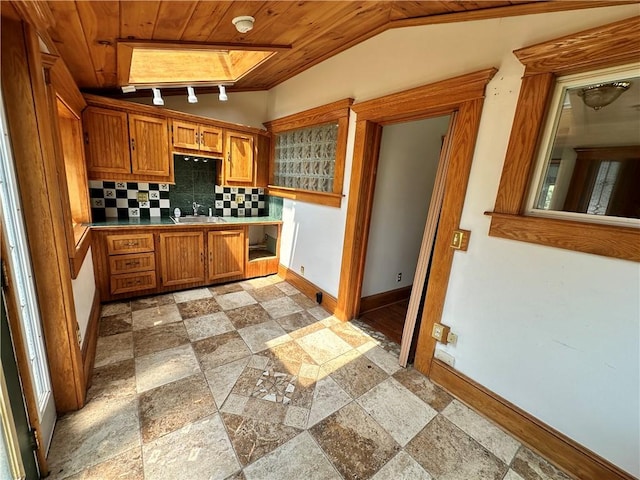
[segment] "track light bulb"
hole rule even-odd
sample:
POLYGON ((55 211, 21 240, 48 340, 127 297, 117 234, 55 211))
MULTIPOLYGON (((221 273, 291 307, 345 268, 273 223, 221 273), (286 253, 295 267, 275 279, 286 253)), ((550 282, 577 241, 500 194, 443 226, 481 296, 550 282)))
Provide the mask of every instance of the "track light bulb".
POLYGON ((164 101, 161 96, 161 93, 159 88, 152 88, 153 96, 153 104, 159 106, 160 106, 164 105, 164 101))
POLYGON ((192 86, 188 86, 187 88, 188 94, 188 102, 191 103, 197 103, 198 101, 197 97, 195 94, 194 88, 192 86))
POLYGON ((227 101, 228 99, 226 92, 226 89, 224 85, 219 85, 219 101, 227 101))

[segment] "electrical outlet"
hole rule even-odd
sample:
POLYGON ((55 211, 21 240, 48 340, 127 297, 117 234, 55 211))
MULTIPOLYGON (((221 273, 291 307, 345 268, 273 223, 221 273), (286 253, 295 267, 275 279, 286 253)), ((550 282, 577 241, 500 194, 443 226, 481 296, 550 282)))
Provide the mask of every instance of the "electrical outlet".
POLYGON ((402 274, 400 271, 397 275, 397 282, 401 282, 402 278, 402 274))
POLYGON ((438 341, 444 344, 448 344, 448 337, 450 330, 450 328, 444 325, 438 323, 434 323, 432 331, 432 337, 438 341))
POLYGON ((457 345, 458 335, 452 332, 449 332, 447 336, 447 343, 451 345, 457 345))
POLYGON ((245 196, 241 194, 237 194, 236 197, 236 203, 241 204, 239 203, 244 203, 245 199, 245 196))
POLYGON ((305 276, 304 275, 304 266, 300 266, 300 269, 301 275, 305 276))
POLYGON ((149 200, 149 193, 147 192, 138 192, 137 194, 137 198, 138 202, 148 202, 149 200))
POLYGON ((454 367, 455 359, 453 356, 442 350, 436 349, 434 355, 435 358, 440 360, 451 367, 454 367))

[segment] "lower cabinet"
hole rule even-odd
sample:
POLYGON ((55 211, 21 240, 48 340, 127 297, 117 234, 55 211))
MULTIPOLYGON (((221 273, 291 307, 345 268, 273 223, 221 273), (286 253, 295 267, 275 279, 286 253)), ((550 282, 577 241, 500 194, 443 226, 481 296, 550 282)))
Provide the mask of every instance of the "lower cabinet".
POLYGON ((204 242, 204 231, 189 231, 187 232, 177 232, 159 233, 160 277, 161 286, 176 286, 197 283, 205 281, 204 242))
POLYGON ((240 277, 244 275, 245 269, 245 235, 244 230, 218 230, 208 232, 208 281, 215 281, 232 277, 240 277))
POLYGON ((279 260, 279 248, 280 224, 266 225, 213 227, 199 226, 180 227, 176 226, 158 227, 94 229, 92 236, 93 240, 92 247, 94 266, 100 297, 103 302, 139 296, 144 296, 277 273, 279 260))

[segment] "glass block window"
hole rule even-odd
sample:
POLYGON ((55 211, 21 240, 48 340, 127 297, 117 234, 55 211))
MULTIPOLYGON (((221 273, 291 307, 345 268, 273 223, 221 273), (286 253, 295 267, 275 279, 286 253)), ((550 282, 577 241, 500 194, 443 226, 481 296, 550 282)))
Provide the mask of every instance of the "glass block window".
POLYGON ((275 137, 275 152, 273 182, 277 186, 319 192, 333 192, 338 135, 338 123, 331 123, 278 133, 275 137))

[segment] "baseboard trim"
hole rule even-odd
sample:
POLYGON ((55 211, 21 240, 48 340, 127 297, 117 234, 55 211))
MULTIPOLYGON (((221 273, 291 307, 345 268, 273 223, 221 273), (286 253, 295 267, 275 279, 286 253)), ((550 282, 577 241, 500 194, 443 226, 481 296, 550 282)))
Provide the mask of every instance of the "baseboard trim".
POLYGON ((315 296, 317 292, 322 292, 323 297, 321 306, 330 313, 334 314, 337 304, 337 299, 303 277, 281 264, 278 265, 278 275, 309 297, 315 300, 315 296))
POLYGON ((409 299, 411 294, 412 286, 408 286, 364 297, 361 298, 360 303, 359 315, 380 308, 405 300, 409 299))
POLYGON ((435 358, 431 365, 430 380, 444 388, 476 411, 500 425, 523 443, 575 478, 581 480, 638 480, 632 476, 586 448, 469 378, 435 358))
POLYGON ((85 393, 91 385, 91 377, 94 365, 99 326, 99 319, 101 306, 99 293, 98 289, 96 289, 93 300, 88 324, 82 349, 83 369, 85 384, 85 393))

